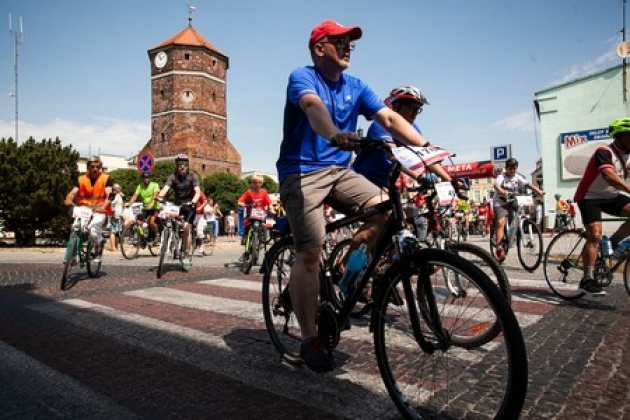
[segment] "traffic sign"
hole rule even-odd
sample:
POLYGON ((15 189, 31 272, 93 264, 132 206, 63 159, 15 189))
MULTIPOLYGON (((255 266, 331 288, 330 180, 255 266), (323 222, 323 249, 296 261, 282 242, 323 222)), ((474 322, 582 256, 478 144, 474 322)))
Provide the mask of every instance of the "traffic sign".
POLYGON ((142 173, 146 172, 150 172, 153 170, 155 163, 155 159, 153 155, 149 152, 142 152, 137 158, 137 163, 136 161, 138 171, 142 173))
POLYGON ((491 160, 494 162, 503 162, 512 157, 511 149, 511 145, 503 145, 501 146, 495 146, 491 148, 491 160))

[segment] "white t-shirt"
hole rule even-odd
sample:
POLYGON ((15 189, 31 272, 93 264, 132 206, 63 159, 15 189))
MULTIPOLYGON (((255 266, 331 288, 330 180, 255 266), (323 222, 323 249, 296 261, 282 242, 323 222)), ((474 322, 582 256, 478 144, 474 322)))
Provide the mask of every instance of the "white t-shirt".
MULTIPOLYGON (((519 173, 515 173, 513 176, 509 176, 504 170, 495 180, 495 185, 505 190, 510 193, 522 193, 526 192, 526 188, 530 185, 529 181, 523 175, 519 173)), ((506 202, 502 199, 495 195, 493 202, 493 207, 498 207, 506 204, 506 202)))

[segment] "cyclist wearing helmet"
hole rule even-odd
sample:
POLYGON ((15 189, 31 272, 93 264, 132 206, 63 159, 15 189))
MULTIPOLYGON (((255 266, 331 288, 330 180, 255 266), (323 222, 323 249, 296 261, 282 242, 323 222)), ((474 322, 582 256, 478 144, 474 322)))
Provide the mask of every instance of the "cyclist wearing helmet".
POLYGON ((505 170, 500 173, 495 180, 494 187, 497 193, 494 199, 494 213, 496 244, 496 257, 502 263, 505 259, 505 251, 502 245, 504 234, 504 230, 508 217, 511 219, 515 216, 513 207, 507 201, 509 195, 517 193, 524 193, 528 188, 539 195, 544 195, 544 192, 531 183, 521 174, 517 172, 518 166, 518 161, 514 158, 508 158, 505 163, 505 170))
MULTIPOLYGON (((399 114, 408 122, 409 122, 418 133, 422 134, 420 128, 414 122, 418 114, 422 112, 424 105, 430 104, 420 90, 415 87, 406 85, 393 89, 383 103, 399 114)), ((383 150, 364 150, 359 153, 353 163, 353 169, 357 172, 363 175, 373 183, 383 188, 388 187, 388 176, 391 169, 392 163, 383 150)), ((377 122, 373 122, 369 128, 366 137, 372 139, 380 139, 394 146, 399 146, 403 144, 394 138, 392 134, 385 129, 377 122)), ((403 168, 403 171, 415 179, 419 174, 403 168)))
MULTIPOLYGON (((312 65, 302 66, 293 71, 288 79, 284 112, 283 138, 277 163, 280 186, 280 195, 290 221, 295 245, 296 261, 290 273, 290 289, 291 302, 300 326, 302 339, 300 355, 309 368, 318 372, 332 370, 335 366, 334 358, 317 333, 317 322, 319 279, 319 263, 325 236, 324 199, 333 198, 335 209, 344 213, 352 213, 382 201, 381 190, 362 176, 347 169, 352 156, 359 115, 376 121, 406 144, 421 146, 428 143, 414 128, 397 113, 386 107, 373 90, 362 80, 345 72, 349 66, 356 41, 362 37, 362 29, 356 26, 345 26, 328 19, 311 30, 308 46, 312 65)), ((378 215, 361 226, 352 243, 353 249, 365 242, 370 249, 377 240, 380 227, 385 221, 386 215, 378 215)), ((442 173, 449 179, 446 173, 442 168, 442 173)))
MULTIPOLYGON (((612 122, 609 127, 609 134, 614 140, 610 145, 599 147, 590 158, 573 200, 578 204, 586 232, 586 241, 582 253, 584 268, 584 273, 579 287, 581 291, 591 294, 604 294, 601 285, 593 279, 595 262, 602 233, 602 212, 615 216, 630 217, 630 198, 623 193, 630 193, 630 185, 624 181, 628 174, 627 161, 630 150, 630 118, 621 118, 612 122)), ((621 241, 630 235, 630 221, 625 221, 610 238, 613 248, 618 252, 624 253, 628 250, 618 248, 621 241)))
POLYGON ((102 173, 102 163, 99 157, 89 157, 86 163, 88 172, 78 178, 77 183, 66 196, 64 204, 69 206, 72 205, 76 196, 76 204, 92 207, 93 215, 88 225, 88 229, 91 240, 95 244, 96 256, 93 261, 100 262, 102 257, 102 247, 104 243, 102 232, 103 223, 106 221, 107 216, 113 214, 111 204, 113 182, 110 176, 102 173))
POLYGON ((183 238, 187 255, 183 260, 183 266, 185 270, 189 270, 192 265, 192 246, 191 227, 195 218, 195 207, 201 193, 199 177, 194 173, 189 171, 189 159, 187 155, 182 153, 177 155, 175 159, 176 169, 174 174, 169 175, 164 186, 158 195, 158 200, 162 200, 171 188, 175 191, 175 204, 180 205, 192 203, 192 206, 181 206, 180 213, 184 220, 184 231, 183 238))
POLYGON ((139 197, 141 200, 143 205, 142 214, 144 220, 147 220, 150 228, 149 237, 149 241, 153 241, 155 246, 159 245, 159 231, 156 219, 157 213, 156 211, 160 209, 160 204, 157 199, 160 189, 158 183, 151 181, 151 175, 148 171, 141 174, 141 182, 137 187, 133 195, 127 204, 127 206, 131 206, 139 197))

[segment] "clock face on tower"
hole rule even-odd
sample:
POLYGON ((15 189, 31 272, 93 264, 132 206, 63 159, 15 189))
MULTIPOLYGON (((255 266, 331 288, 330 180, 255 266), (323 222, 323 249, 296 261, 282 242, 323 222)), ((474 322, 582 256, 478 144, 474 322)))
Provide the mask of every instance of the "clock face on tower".
POLYGON ((167 62, 168 58, 166 53, 163 51, 161 51, 156 54, 154 61, 155 65, 157 68, 161 68, 165 66, 167 62))

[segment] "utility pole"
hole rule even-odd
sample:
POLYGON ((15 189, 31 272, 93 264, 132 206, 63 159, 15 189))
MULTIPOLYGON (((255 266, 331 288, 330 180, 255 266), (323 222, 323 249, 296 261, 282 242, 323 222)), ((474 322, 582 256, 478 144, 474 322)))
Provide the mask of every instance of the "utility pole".
POLYGON ((14 92, 10 95, 14 97, 15 126, 15 139, 16 143, 19 143, 19 136, 18 123, 19 119, 18 84, 18 67, 19 47, 22 43, 23 31, 22 18, 20 15, 19 22, 19 29, 15 30, 12 29, 12 23, 11 14, 9 14, 9 29, 10 33, 14 38, 14 92))
MULTIPOLYGON (((622 61, 623 63, 622 67, 623 99, 624 104, 627 100, 627 76, 626 63, 626 59, 625 54, 622 61)), ((622 33, 622 43, 626 44, 625 43, 626 39, 626 0, 622 0, 622 29, 621 31, 622 33)))

